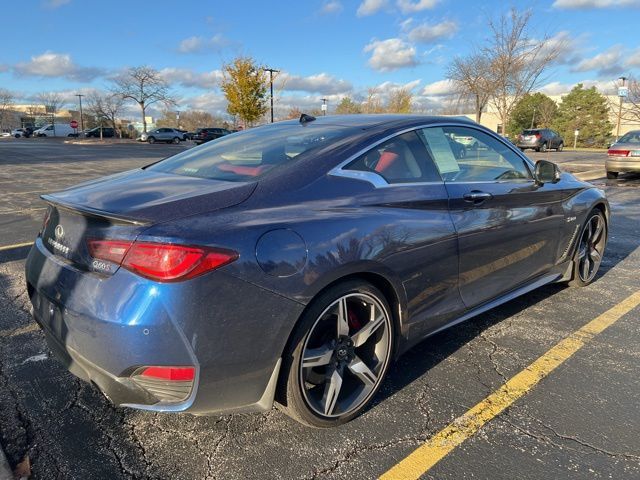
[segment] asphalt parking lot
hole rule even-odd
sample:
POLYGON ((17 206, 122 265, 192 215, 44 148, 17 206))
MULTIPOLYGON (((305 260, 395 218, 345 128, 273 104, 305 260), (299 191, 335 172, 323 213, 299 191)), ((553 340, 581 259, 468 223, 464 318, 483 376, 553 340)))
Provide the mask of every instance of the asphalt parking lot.
MULTIPOLYGON (((595 152, 532 153, 532 159, 547 158, 605 188, 612 208, 611 233, 598 280, 584 290, 557 285, 549 285, 424 341, 405 355, 392 368, 372 407, 355 421, 333 430, 315 430, 298 425, 276 409, 262 415, 235 415, 223 417, 198 417, 182 414, 157 414, 112 407, 94 388, 74 378, 50 357, 43 336, 30 316, 23 275, 24 261, 33 240, 45 210, 38 196, 92 178, 140 166, 182 150, 189 145, 95 144, 72 145, 45 139, 0 140, 0 441, 12 466, 29 456, 33 478, 169 478, 173 479, 212 478, 238 479, 269 478, 377 478, 570 334, 640 290, 640 175, 622 175, 615 181, 604 179, 604 154, 595 152)), ((640 364, 640 307, 635 307, 591 340, 516 402, 483 426, 424 474, 424 478, 630 478, 640 478, 640 378, 637 371, 640 364)))

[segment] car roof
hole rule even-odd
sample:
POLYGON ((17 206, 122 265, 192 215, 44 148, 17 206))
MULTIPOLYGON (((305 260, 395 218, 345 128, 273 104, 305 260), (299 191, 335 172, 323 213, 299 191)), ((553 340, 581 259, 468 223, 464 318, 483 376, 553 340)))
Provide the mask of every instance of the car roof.
MULTIPOLYGON (((318 116, 312 123, 322 125, 350 126, 353 127, 366 128, 384 126, 402 126, 403 124, 412 125, 416 123, 420 123, 427 124, 452 121, 470 124, 475 124, 475 122, 467 117, 461 116, 435 116, 411 114, 353 114, 349 115, 340 115, 318 116)), ((279 122, 281 124, 296 124, 300 121, 296 119, 279 122)))

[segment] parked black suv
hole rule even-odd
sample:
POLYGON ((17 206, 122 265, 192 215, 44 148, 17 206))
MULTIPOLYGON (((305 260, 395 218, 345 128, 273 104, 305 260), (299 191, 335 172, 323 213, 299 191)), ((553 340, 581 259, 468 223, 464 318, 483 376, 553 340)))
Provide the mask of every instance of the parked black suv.
MULTIPOLYGON (((105 138, 109 137, 113 137, 115 136, 115 132, 113 128, 111 127, 102 127, 102 137, 105 138)), ((99 138, 100 136, 100 127, 96 127, 96 128, 91 129, 86 132, 85 137, 89 138, 90 137, 95 137, 99 138)))
POLYGON ((564 140, 558 133, 550 129, 525 129, 518 137, 516 146, 523 151, 529 148, 544 152, 548 149, 556 149, 559 153, 564 148, 564 140))
POLYGON ((194 142, 199 145, 208 141, 213 140, 232 133, 232 132, 226 129, 222 128, 200 128, 196 130, 193 136, 194 142))

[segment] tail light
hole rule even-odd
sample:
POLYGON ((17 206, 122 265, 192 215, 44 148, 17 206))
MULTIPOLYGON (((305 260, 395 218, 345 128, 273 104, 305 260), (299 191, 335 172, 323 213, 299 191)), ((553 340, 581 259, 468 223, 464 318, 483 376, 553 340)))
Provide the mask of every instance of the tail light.
POLYGON ((542 138, 541 137, 541 134, 539 133, 538 133, 534 136, 538 139, 542 138))
POLYGON ((112 262, 143 277, 158 281, 166 282, 187 280, 223 266, 234 261, 238 258, 238 253, 230 250, 205 247, 198 247, 149 242, 139 242, 115 240, 89 240, 88 244, 90 253, 93 258, 112 262))
POLYGON ((630 150, 610 149, 608 151, 608 155, 611 156, 621 156, 625 157, 629 156, 630 152, 630 150))
POLYGON ((130 377, 133 382, 156 398, 160 401, 169 402, 178 402, 186 400, 189 396, 193 388, 195 380, 195 367, 191 366, 147 366, 136 369, 130 377))

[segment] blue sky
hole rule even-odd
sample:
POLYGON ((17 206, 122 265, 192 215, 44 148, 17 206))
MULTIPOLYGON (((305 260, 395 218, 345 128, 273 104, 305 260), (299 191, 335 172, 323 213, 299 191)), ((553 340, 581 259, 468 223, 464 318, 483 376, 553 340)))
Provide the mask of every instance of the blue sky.
POLYGON ((149 2, 74 0, 38 0, 3 4, 0 37, 0 87, 9 89, 26 102, 40 91, 63 91, 71 101, 73 93, 105 88, 109 78, 126 67, 147 64, 161 71, 180 100, 180 109, 195 108, 221 113, 226 108, 217 84, 222 64, 239 55, 250 55, 263 64, 277 68, 284 72, 276 82, 276 112, 283 113, 293 105, 305 108, 318 107, 323 96, 333 105, 345 94, 360 99, 370 87, 377 86, 383 95, 401 86, 411 88, 418 106, 425 111, 437 109, 449 88, 444 78, 447 64, 454 56, 468 53, 488 36, 486 22, 513 7, 533 10, 531 37, 540 38, 546 35, 563 44, 561 59, 547 74, 540 88, 550 94, 564 94, 579 80, 606 90, 617 77, 640 74, 640 0, 554 0, 521 2, 449 0, 353 0, 253 1, 211 2, 186 0, 149 2))

